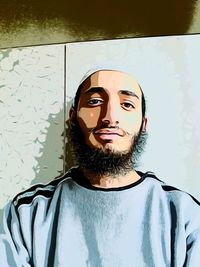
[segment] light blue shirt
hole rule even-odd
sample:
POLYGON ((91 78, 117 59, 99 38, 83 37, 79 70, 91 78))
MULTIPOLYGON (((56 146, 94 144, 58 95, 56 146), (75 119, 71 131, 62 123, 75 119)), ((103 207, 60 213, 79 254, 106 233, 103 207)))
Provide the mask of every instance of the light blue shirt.
POLYGON ((98 189, 91 186, 81 186, 76 178, 79 174, 75 168, 62 177, 53 181, 47 185, 37 185, 18 195, 14 199, 8 206, 4 214, 4 224, 1 231, 0 240, 0 267, 28 267, 32 266, 37 267, 114 267, 165 267, 196 267, 200 266, 200 204, 188 194, 170 186, 157 179, 152 173, 141 174, 141 179, 132 185, 115 189, 98 189))

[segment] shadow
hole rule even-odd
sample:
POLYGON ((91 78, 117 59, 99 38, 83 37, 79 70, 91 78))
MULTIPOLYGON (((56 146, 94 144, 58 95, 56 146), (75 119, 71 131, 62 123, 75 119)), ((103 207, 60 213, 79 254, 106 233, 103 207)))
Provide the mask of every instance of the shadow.
POLYGON ((40 152, 42 153, 41 157, 37 157, 34 159, 36 159, 38 163, 35 169, 34 170, 35 174, 35 178, 32 180, 31 184, 42 183, 47 183, 53 179, 53 178, 61 176, 63 173, 63 168, 64 162, 63 164, 64 156, 63 158, 64 144, 64 112, 62 109, 58 114, 54 115, 50 114, 48 120, 48 121, 50 125, 47 130, 46 139, 45 141, 40 144, 42 144, 42 148, 40 152))
POLYGON ((10 1, 2 0, 0 6, 0 14, 1 22, 5 24, 7 29, 16 27, 21 27, 29 21, 41 24, 41 25, 49 20, 55 19, 64 23, 64 27, 68 30, 73 32, 77 39, 81 37, 85 40, 95 35, 97 31, 100 32, 102 37, 107 38, 114 38, 120 36, 126 37, 134 33, 136 35, 145 35, 149 36, 160 35, 183 34, 187 32, 191 24, 195 8, 196 0, 169 0, 161 1, 157 0, 147 1, 126 0, 122 1, 116 1, 112 0, 108 1, 104 0, 98 1, 93 0, 77 1, 65 1, 61 0, 55 1, 48 1, 20 0, 10 1))
POLYGON ((69 170, 72 167, 76 165, 75 162, 74 157, 72 151, 72 146, 70 140, 70 128, 69 115, 69 111, 73 104, 73 99, 68 100, 70 101, 66 101, 66 105, 65 124, 65 161, 64 168, 65 172, 69 170))
POLYGON ((75 165, 75 162, 72 155, 72 150, 70 140, 70 125, 68 117, 69 111, 73 100, 71 100, 66 102, 66 110, 62 109, 58 114, 54 115, 54 118, 50 113, 48 120, 50 125, 47 131, 46 140, 41 143, 43 147, 41 151, 43 156, 36 158, 38 165, 34 171, 36 175, 31 184, 42 183, 47 183, 53 179, 58 178, 66 172, 75 165), (65 127, 64 125, 65 117, 66 117, 65 127), (64 117, 64 112, 66 113, 64 117))
POLYGON ((2 224, 3 220, 3 211, 4 210, 0 209, 0 226, 2 224))
POLYGON ((66 129, 65 127, 66 134, 65 151, 65 169, 66 171, 70 169, 71 167, 75 166, 75 162, 72 154, 72 147, 70 141, 70 127, 69 118, 66 122, 66 129))

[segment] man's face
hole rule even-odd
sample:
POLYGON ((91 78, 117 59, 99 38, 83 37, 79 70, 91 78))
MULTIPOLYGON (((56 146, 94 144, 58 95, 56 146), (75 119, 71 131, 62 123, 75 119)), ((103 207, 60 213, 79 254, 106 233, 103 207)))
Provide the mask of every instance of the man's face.
POLYGON ((140 88, 137 82, 130 76, 122 72, 116 71, 103 70, 95 73, 88 78, 84 83, 84 85, 81 91, 76 115, 76 119, 83 133, 86 144, 91 148, 98 148, 104 150, 110 150, 114 152, 121 152, 128 151, 132 145, 133 139, 139 132, 142 125, 143 131, 146 126, 146 118, 142 124, 142 121, 142 104, 141 106, 142 96, 140 88))

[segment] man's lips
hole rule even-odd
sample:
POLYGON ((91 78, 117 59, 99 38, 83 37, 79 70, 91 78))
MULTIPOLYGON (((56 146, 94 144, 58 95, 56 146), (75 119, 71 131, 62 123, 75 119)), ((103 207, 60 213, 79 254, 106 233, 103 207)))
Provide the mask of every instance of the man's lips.
POLYGON ((124 136, 124 132, 120 129, 112 129, 108 128, 104 128, 99 130, 98 130, 94 132, 94 134, 99 135, 113 135, 124 136))

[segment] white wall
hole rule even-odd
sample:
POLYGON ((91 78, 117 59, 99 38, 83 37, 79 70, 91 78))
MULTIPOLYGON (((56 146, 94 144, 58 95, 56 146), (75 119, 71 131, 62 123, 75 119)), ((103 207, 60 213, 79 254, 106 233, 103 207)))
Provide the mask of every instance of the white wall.
MULTIPOLYGON (((199 51, 200 43, 200 35, 193 36, 181 36, 114 40, 67 44, 66 68, 67 92, 66 119, 77 87, 83 75, 92 68, 99 66, 112 68, 116 67, 132 73, 141 85, 147 100, 148 129, 149 135, 146 151, 142 156, 140 169, 144 171, 149 170, 154 171, 159 178, 192 194, 200 200, 199 164, 200 160, 200 112, 199 108, 200 98, 200 82, 199 75, 200 55, 199 51)), ((8 49, 0 51, 0 196, 0 209, 4 206, 14 195, 27 188, 32 184, 40 182, 47 182, 60 174, 63 170, 63 153, 64 109, 64 45, 55 45, 8 49)), ((67 161, 71 161, 68 155, 67 161)))
POLYGON ((200 111, 199 107, 200 101, 200 81, 199 77, 200 61, 200 35, 194 35, 192 36, 182 36, 147 38, 126 39, 109 41, 102 41, 68 44, 67 47, 67 75, 68 81, 67 86, 69 98, 73 96, 82 77, 88 70, 98 67, 118 68, 122 70, 130 72, 135 77, 142 87, 147 101, 148 130, 149 136, 146 151, 142 157, 140 169, 144 171, 149 170, 154 171, 159 178, 174 186, 193 194, 196 198, 200 199, 200 181, 199 177, 200 167, 200 111))

